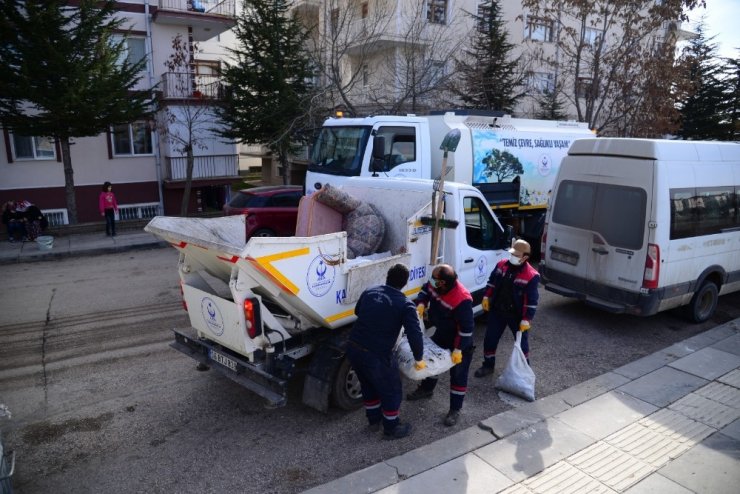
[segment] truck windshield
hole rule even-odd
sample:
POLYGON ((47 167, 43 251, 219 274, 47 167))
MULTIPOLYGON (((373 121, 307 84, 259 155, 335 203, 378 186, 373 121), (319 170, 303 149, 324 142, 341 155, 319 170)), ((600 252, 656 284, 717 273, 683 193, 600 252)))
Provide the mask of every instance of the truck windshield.
POLYGON ((310 163, 308 167, 309 171, 331 175, 354 176, 361 175, 362 160, 370 133, 372 129, 368 126, 349 126, 341 127, 333 126, 331 127, 323 127, 313 146, 310 163))

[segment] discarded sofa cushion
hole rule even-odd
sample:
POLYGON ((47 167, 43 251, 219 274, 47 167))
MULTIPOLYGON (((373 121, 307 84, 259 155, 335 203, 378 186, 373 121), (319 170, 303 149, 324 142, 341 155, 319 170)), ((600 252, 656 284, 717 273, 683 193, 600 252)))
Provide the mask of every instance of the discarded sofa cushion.
POLYGON ((346 215, 345 214, 343 225, 347 235, 348 259, 369 255, 375 253, 379 247, 385 234, 385 223, 383 218, 375 206, 369 203, 361 202, 359 206, 346 215))
POLYGON ((325 184, 319 192, 317 192, 317 199, 320 203, 324 204, 345 215, 356 209, 361 203, 361 202, 340 189, 329 184, 325 184))

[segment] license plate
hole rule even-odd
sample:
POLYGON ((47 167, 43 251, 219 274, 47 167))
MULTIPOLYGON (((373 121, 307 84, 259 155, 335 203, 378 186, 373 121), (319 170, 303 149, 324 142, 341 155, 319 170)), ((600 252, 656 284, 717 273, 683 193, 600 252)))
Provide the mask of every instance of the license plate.
POLYGON ((209 357, 214 361, 234 371, 238 370, 237 369, 237 363, 232 359, 224 355, 219 353, 214 350, 209 350, 209 357))
POLYGON ((575 266, 578 262, 578 256, 555 250, 552 250, 550 257, 551 259, 573 265, 575 266))

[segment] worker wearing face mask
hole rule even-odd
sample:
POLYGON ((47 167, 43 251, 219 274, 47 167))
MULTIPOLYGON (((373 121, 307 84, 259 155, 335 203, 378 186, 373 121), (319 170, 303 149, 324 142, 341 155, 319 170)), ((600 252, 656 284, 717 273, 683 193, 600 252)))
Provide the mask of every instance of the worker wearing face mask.
POLYGON ((482 303, 482 309, 488 313, 487 328, 484 340, 484 361, 482 366, 473 373, 477 377, 483 377, 494 373, 497 346, 505 328, 509 327, 513 335, 517 330, 522 332, 521 348, 528 361, 529 357, 528 331, 538 305, 538 286, 540 275, 528 262, 531 250, 529 243, 523 240, 516 240, 509 251, 510 259, 499 261, 489 278, 482 303))
MULTIPOLYGON (((472 338, 474 326, 472 296, 457 278, 457 274, 451 265, 441 264, 434 268, 430 281, 424 285, 416 301, 418 313, 421 317, 427 312, 429 322, 436 328, 431 340, 442 348, 450 350, 453 366, 450 370, 450 408, 443 422, 445 426, 454 426, 458 421, 467 389, 468 373, 472 360, 474 347, 472 338)), ((431 398, 438 379, 433 377, 422 380, 417 389, 407 395, 409 401, 431 398)))

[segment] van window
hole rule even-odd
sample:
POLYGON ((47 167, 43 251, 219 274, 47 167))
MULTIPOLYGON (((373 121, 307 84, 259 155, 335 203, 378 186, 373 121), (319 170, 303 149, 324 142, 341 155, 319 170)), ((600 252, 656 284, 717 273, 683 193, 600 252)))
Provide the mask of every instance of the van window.
POLYGON ((488 209, 480 199, 476 197, 464 197, 465 224, 466 238, 468 246, 482 250, 491 250, 496 248, 496 236, 497 226, 488 209))
POLYGON ((692 188, 678 188, 670 190, 671 220, 670 239, 678 239, 719 233, 725 229, 740 227, 740 220, 737 209, 737 195, 733 186, 720 186, 716 187, 692 188))
POLYGON ((646 191, 640 188, 588 182, 564 181, 559 186, 553 211, 552 222, 576 228, 590 230, 600 234, 609 245, 628 249, 639 250, 643 244, 647 197, 646 191))
POLYGON ((416 161, 416 135, 414 127, 389 126, 382 126, 377 129, 376 135, 385 137, 385 148, 384 152, 385 158, 384 171, 388 171, 392 169, 396 166, 404 163, 416 161))

